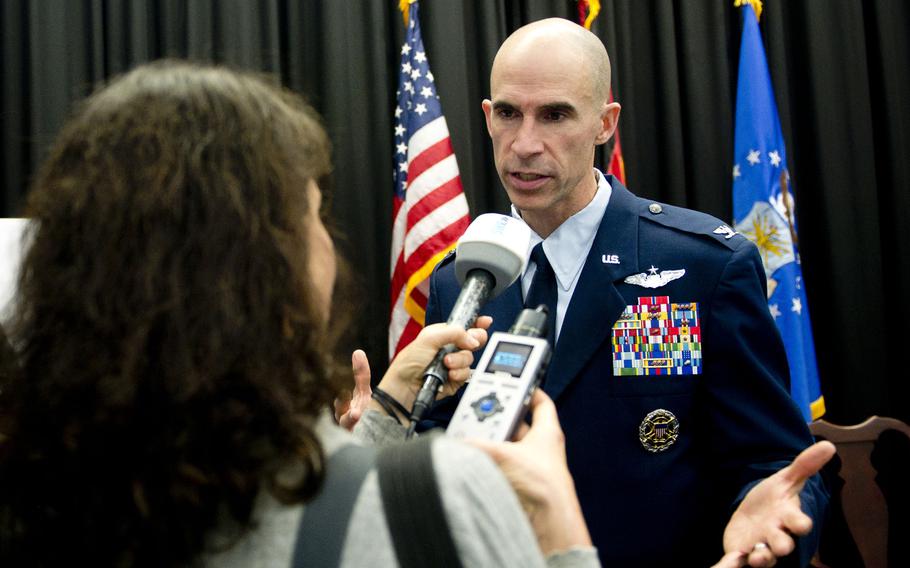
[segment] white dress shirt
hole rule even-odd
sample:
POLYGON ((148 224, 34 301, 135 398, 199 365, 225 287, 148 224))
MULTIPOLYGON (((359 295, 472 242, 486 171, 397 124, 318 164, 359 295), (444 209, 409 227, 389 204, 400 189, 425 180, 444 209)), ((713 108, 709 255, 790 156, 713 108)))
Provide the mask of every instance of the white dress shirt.
MULTIPOLYGON (((537 266, 530 261, 531 251, 537 243, 543 241, 543 249, 553 269, 557 282, 557 304, 554 336, 558 339, 562 324, 581 272, 610 199, 612 189, 603 174, 595 168, 594 171, 598 181, 597 190, 592 200, 581 210, 565 221, 544 240, 532 228, 530 245, 526 253, 527 266, 522 278, 522 295, 526 298, 537 266)), ((523 221, 519 211, 512 204, 511 211, 512 217, 523 221)))

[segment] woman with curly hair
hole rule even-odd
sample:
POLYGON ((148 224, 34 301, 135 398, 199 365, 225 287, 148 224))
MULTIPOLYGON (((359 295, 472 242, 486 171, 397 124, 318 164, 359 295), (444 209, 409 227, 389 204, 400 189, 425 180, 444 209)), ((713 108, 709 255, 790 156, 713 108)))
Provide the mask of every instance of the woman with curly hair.
MULTIPOLYGON (((289 566, 301 516, 324 482, 328 457, 354 438, 333 423, 328 407, 350 378, 335 372, 328 328, 338 328, 338 310, 330 310, 338 263, 321 215, 319 182, 330 172, 329 142, 317 116, 299 97, 259 77, 218 68, 167 62, 137 68, 89 97, 64 127, 28 194, 27 213, 34 221, 20 276, 15 318, 9 330, 17 360, 0 399, 0 565, 82 564, 102 566, 229 565, 289 566)), ((530 441, 501 448, 496 460, 512 464, 511 478, 536 470, 519 453, 535 454, 538 492, 528 480, 519 502, 502 473, 482 451, 444 438, 433 441, 432 457, 445 509, 462 563, 531 565, 566 561, 597 564, 567 471, 553 405, 540 396, 530 441), (521 505, 535 512, 529 524, 521 505)), ((409 405, 422 368, 442 344, 455 342, 462 350, 447 356, 453 381, 466 380, 473 349, 485 342, 486 332, 433 325, 393 363, 380 385, 409 405)), ((355 504, 341 560, 342 565, 392 565, 396 562, 374 476, 367 478, 355 504)), ((358 423, 355 438, 385 442, 403 438, 403 426, 370 408, 358 423)))

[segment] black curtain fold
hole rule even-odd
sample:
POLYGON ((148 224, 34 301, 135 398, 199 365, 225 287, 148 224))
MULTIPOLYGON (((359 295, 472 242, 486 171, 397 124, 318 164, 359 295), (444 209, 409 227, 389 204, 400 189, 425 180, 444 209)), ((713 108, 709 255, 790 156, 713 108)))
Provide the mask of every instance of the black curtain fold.
MULTIPOLYGON (((284 84, 306 96, 322 114, 333 142, 336 168, 330 181, 330 202, 343 236, 338 246, 360 275, 361 295, 354 344, 366 348, 377 378, 385 368, 391 214, 392 120, 403 26, 395 0, 5 0, 0 8, 0 124, 3 134, 0 216, 17 215, 28 181, 72 106, 100 82, 145 61, 166 57, 216 62, 277 75, 284 84)), ((797 198, 801 255, 829 420, 848 424, 877 413, 910 420, 901 365, 905 322, 910 321, 910 240, 902 234, 910 209, 910 37, 910 5, 902 0, 765 0, 761 24, 797 198)), ((620 131, 630 189, 643 196, 698 209, 730 220, 732 152, 741 15, 730 0, 643 1, 605 0, 592 30, 604 40, 612 57, 615 98, 622 104, 620 131)), ((425 45, 449 127, 472 214, 509 209, 496 175, 480 101, 489 94, 489 70, 498 45, 510 32, 529 21, 552 16, 576 19, 576 3, 571 0, 422 0, 420 17, 425 45)), ((601 166, 606 164, 607 149, 597 152, 601 166)))

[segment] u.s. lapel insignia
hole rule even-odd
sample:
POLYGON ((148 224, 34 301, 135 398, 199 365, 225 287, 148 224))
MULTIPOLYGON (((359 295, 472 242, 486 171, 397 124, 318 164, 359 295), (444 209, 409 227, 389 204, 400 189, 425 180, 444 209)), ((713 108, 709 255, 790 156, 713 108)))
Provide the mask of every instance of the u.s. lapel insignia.
POLYGON ((677 440, 679 433, 679 421, 672 412, 664 409, 656 409, 648 414, 639 425, 639 441, 648 452, 657 453, 665 451, 677 440))
POLYGON ((613 376, 697 375, 701 373, 702 363, 702 345, 701 341, 699 307, 698 302, 671 302, 669 296, 654 296, 650 297, 639 297, 637 305, 628 305, 612 327, 613 367, 613 376))
POLYGON ((652 265, 647 273, 644 272, 626 277, 623 282, 647 288, 659 288, 674 280, 678 279, 685 275, 685 269, 671 270, 666 270, 658 272, 660 270, 652 265))

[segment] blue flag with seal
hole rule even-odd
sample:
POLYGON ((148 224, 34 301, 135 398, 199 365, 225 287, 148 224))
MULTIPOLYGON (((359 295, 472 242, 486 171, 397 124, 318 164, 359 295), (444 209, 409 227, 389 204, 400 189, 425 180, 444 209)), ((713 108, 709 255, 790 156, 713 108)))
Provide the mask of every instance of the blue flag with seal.
POLYGON ((768 281, 768 297, 769 309, 781 334, 788 358, 791 378, 791 394, 808 422, 825 414, 824 401, 821 393, 805 288, 802 278, 797 239, 794 194, 787 167, 785 146, 756 14, 750 1, 737 0, 736 5, 743 5, 743 27, 737 87, 733 179, 733 212, 735 229, 755 243, 760 251, 768 281))

